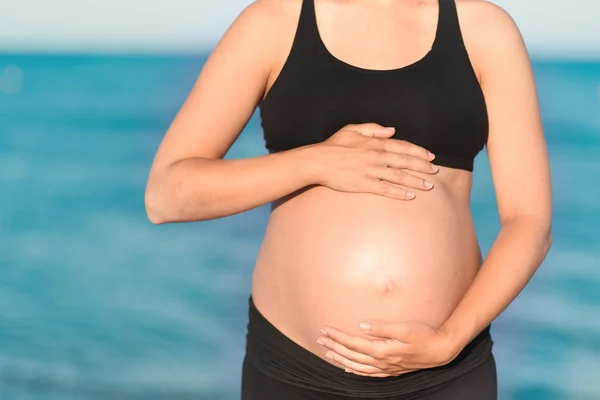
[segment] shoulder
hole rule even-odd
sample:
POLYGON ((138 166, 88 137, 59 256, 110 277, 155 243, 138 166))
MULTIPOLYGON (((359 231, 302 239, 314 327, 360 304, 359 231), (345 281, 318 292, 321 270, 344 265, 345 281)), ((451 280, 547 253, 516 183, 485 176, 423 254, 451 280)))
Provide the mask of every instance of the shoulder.
POLYGON ((517 26, 511 15, 503 8, 491 2, 482 0, 455 0, 461 25, 470 33, 475 34, 482 34, 488 36, 488 39, 493 38, 498 35, 514 34, 519 32, 517 26))
POLYGON ((281 49, 285 47, 294 37, 301 9, 302 0, 255 0, 242 10, 224 34, 218 48, 235 49, 245 48, 261 59, 271 59, 277 56, 281 49))
POLYGON ((259 65, 263 69, 270 69, 273 63, 279 58, 279 54, 289 41, 293 39, 301 7, 302 0, 255 0, 244 8, 226 30, 212 53, 212 58, 223 56, 228 59, 234 55, 239 59, 252 60, 252 63, 259 65))
POLYGON ((491 2, 483 0, 455 0, 462 34, 465 45, 478 75, 482 74, 486 65, 494 62, 499 57, 517 53, 522 55, 526 53, 525 45, 520 31, 512 16, 503 8, 491 2))
POLYGON ((299 16, 301 8, 302 0, 255 0, 242 10, 242 11, 234 23, 234 25, 242 25, 247 28, 251 28, 256 30, 265 32, 267 31, 271 33, 275 30, 285 29, 289 25, 295 25, 299 16))

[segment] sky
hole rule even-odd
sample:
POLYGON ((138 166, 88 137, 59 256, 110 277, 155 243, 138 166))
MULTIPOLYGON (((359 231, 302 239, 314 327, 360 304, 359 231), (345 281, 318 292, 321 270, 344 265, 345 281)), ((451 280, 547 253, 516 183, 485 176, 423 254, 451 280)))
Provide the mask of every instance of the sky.
MULTIPOLYGON (((197 52, 210 49, 219 39, 228 26, 252 0, 36 0, 4 0, 0 17, 0 51, 87 52, 197 52)), ((492 0, 510 13, 519 26, 531 53, 535 55, 600 59, 600 0, 492 0)))

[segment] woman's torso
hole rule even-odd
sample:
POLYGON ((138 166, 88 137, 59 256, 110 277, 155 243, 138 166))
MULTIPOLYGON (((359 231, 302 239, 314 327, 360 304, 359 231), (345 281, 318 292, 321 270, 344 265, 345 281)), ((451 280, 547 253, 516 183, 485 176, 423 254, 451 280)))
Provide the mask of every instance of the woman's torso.
MULTIPOLYGON (((435 44, 430 52, 415 43, 412 53, 422 55, 405 67, 383 70, 370 70, 342 61, 351 58, 360 60, 361 45, 347 43, 364 43, 342 29, 330 36, 321 27, 320 1, 315 12, 312 0, 304 0, 295 41, 286 63, 260 108, 267 148, 276 151, 322 141, 346 124, 368 122, 396 127, 396 138, 408 140, 434 151, 440 172, 426 178, 436 185, 430 192, 418 192, 415 200, 402 201, 369 194, 342 193, 320 186, 306 188, 274 203, 266 233, 255 268, 252 291, 255 304, 262 314, 292 340, 323 358, 325 352, 315 343, 321 327, 332 326, 352 334, 360 334, 358 326, 363 319, 416 320, 438 327, 448 317, 474 278, 482 261, 470 212, 471 171, 473 159, 487 139, 487 118, 483 97, 461 38, 453 0, 440 0, 439 20, 437 2, 433 1, 415 10, 415 15, 423 15, 424 24, 423 43, 435 44), (349 57, 336 57, 326 43, 337 35, 347 37, 340 45, 348 50, 349 57)), ((344 10, 344 6, 329 2, 322 7, 340 7, 339 19, 358 11, 344 10)))

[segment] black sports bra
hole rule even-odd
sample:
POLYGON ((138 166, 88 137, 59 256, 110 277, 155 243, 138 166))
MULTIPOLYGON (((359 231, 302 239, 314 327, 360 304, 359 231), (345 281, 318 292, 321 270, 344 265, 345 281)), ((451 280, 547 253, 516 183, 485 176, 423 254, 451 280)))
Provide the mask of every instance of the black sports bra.
POLYGON ((436 35, 431 50, 421 59, 405 67, 389 70, 369 70, 348 64, 332 55, 325 46, 318 32, 314 0, 303 0, 298 26, 291 50, 281 72, 266 97, 259 105, 266 147, 270 153, 285 150, 323 141, 346 125, 372 122, 397 128, 393 138, 406 140, 426 148, 436 155, 435 164, 472 171, 474 159, 483 148, 488 138, 488 116, 484 97, 470 61, 463 41, 454 0, 439 0, 439 14, 436 35))

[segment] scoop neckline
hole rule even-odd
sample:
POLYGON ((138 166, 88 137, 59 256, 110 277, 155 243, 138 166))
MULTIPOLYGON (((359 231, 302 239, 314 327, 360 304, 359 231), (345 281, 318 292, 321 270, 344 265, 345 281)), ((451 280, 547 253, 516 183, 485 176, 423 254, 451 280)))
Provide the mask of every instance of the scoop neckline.
POLYGON ((313 3, 312 9, 317 39, 319 44, 322 48, 330 60, 346 68, 359 72, 373 74, 382 74, 399 72, 410 69, 419 65, 426 61, 432 54, 439 37, 441 22, 441 4, 443 0, 437 0, 438 6, 438 13, 435 34, 433 41, 430 48, 424 56, 417 60, 404 66, 390 69, 371 69, 358 66, 349 63, 337 57, 330 52, 327 46, 324 42, 319 29, 316 10, 315 0, 307 0, 313 3))

